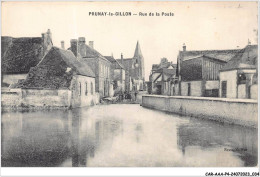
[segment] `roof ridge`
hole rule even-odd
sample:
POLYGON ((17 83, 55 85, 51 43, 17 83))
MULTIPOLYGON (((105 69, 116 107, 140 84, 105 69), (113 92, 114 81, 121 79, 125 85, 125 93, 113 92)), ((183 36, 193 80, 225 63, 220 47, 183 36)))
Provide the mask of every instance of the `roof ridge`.
POLYGON ((242 49, 216 49, 212 50, 194 50, 182 51, 180 51, 185 53, 186 52, 203 52, 216 51, 216 52, 219 51, 235 51, 244 50, 242 49))

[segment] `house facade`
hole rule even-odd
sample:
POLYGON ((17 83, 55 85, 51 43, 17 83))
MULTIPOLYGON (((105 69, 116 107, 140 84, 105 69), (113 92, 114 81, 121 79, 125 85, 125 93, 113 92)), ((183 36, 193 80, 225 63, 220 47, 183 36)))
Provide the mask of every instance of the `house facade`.
POLYGON ((162 58, 160 64, 154 64, 152 67, 151 73, 149 77, 149 82, 150 80, 149 84, 148 82, 149 92, 153 94, 166 95, 174 95, 175 93, 175 86, 174 79, 176 75, 176 68, 177 68, 176 64, 172 64, 172 62, 167 62, 169 61, 165 58, 162 58))
POLYGON ((220 71, 220 87, 219 89, 220 97, 229 98, 255 99, 259 98, 258 97, 257 92, 258 94, 258 46, 256 45, 249 45, 244 48, 245 49, 240 50, 220 71))
POLYGON ((49 51, 39 63, 37 66, 31 68, 26 78, 23 82, 17 83, 16 88, 20 88, 22 97, 21 101, 21 105, 31 107, 29 106, 50 107, 62 107, 71 108, 87 106, 93 105, 97 103, 94 88, 95 90, 95 75, 89 66, 77 60, 73 53, 70 51, 61 49, 56 47, 52 47, 49 51))
POLYGON ((50 49, 53 46, 52 41, 52 35, 49 29, 46 33, 42 33, 42 37, 26 37, 16 38, 5 36, 1 36, 1 67, 2 75, 1 79, 2 87, 8 87, 16 83, 20 80, 22 80, 26 78, 28 72, 29 72, 30 68, 36 66, 42 58, 50 49))
MULTIPOLYGON (((113 88, 114 94, 118 94, 123 93, 126 91, 126 84, 125 79, 126 81, 126 75, 125 70, 122 64, 122 59, 121 62, 119 62, 112 56, 105 56, 105 58, 111 62, 111 66, 110 70, 112 82, 113 82, 113 88)), ((121 54, 121 58, 123 59, 123 57, 121 54)))
POLYGON ((177 61, 178 69, 177 67, 178 83, 178 95, 186 96, 211 97, 219 97, 219 72, 222 67, 233 57, 234 57, 239 50, 238 49, 232 50, 217 50, 187 51, 185 44, 183 47, 183 51, 180 51, 178 57, 177 61))
POLYGON ((92 41, 89 42, 89 45, 87 45, 84 37, 79 37, 77 41, 77 39, 72 39, 71 42, 71 47, 69 48, 74 54, 78 59, 80 61, 86 64, 92 69, 95 74, 95 92, 97 92, 100 96, 100 98, 104 97, 113 96, 113 87, 111 77, 111 62, 107 60, 107 59, 94 49, 94 42, 92 41))

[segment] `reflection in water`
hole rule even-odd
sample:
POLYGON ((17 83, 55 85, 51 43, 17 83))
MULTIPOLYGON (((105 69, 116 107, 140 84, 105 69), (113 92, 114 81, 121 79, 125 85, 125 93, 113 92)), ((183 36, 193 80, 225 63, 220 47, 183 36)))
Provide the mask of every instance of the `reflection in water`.
POLYGON ((191 119, 190 123, 181 125, 178 128, 178 143, 179 147, 182 151, 183 155, 185 155, 185 150, 188 146, 192 147, 196 146, 204 149, 208 149, 216 147, 221 147, 222 151, 230 151, 237 155, 241 160, 245 162, 243 166, 256 166, 257 164, 258 142, 257 135, 257 130, 233 125, 234 126, 226 125, 222 125, 218 123, 210 121, 205 121, 202 123, 195 120, 191 119))
POLYGON ((40 113, 38 112, 27 112, 21 113, 17 112, 11 113, 6 113, 2 114, 2 166, 56 166, 66 159, 66 155, 68 154, 69 150, 68 143, 69 145, 68 122, 67 112, 61 111, 45 112, 45 111, 40 113), (56 116, 60 118, 55 120, 54 116, 56 116))
POLYGON ((8 112, 2 113, 2 166, 71 166, 75 167, 98 166, 141 166, 211 166, 253 166, 257 165, 257 130, 235 126, 219 124, 215 122, 186 117, 181 117, 143 108, 138 105, 101 105, 96 107, 76 109, 68 111, 57 110, 49 111, 23 112, 8 112))

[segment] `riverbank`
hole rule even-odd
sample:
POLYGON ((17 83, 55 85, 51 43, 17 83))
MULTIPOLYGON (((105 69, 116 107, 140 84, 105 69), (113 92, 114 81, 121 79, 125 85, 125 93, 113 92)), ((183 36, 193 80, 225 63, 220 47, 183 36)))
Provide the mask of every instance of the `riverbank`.
POLYGON ((252 127, 257 128, 258 126, 258 105, 257 100, 245 99, 233 99, 219 98, 199 97, 177 96, 172 96, 150 95, 142 95, 142 106, 145 107, 155 109, 187 116, 197 117, 214 120, 216 121, 239 125, 252 127))

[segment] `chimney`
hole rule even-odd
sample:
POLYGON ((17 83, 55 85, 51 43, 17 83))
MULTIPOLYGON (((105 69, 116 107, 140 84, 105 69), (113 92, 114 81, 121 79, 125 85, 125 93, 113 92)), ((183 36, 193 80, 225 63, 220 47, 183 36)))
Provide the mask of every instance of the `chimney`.
POLYGON ((121 64, 123 64, 123 54, 121 52, 121 64))
POLYGON ((71 50, 76 57, 77 57, 78 49, 78 45, 77 47, 78 42, 77 39, 72 39, 70 40, 71 46, 71 50))
POLYGON ((65 41, 61 41, 61 48, 64 49, 65 49, 64 42, 65 41))
POLYGON ((94 49, 94 41, 89 41, 89 46, 94 49))
POLYGON ((85 37, 79 37, 78 40, 78 44, 80 45, 85 44, 85 37))
POLYGON ((43 51, 44 56, 51 48, 53 46, 52 41, 52 35, 50 29, 48 29, 46 33, 42 33, 42 39, 43 43, 42 41, 43 51))
POLYGON ((184 42, 183 47, 183 51, 186 51, 186 46, 184 42))

